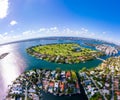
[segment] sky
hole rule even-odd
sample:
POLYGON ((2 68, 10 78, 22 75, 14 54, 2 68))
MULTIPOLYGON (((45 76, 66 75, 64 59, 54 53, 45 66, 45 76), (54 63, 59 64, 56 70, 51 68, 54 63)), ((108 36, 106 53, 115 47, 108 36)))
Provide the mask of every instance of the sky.
POLYGON ((32 38, 55 36, 66 36, 85 37, 92 38, 110 41, 120 44, 120 8, 119 3, 120 5, 120 0, 0 0, 0 44, 7 42, 9 42, 18 40, 22 40, 32 38))

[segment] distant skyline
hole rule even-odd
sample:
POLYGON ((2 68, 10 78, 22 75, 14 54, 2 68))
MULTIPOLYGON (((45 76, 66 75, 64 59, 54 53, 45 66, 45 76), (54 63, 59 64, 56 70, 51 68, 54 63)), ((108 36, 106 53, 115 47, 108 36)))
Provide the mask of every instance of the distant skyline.
POLYGON ((120 1, 118 0, 11 0, 0 0, 0 44, 13 41, 26 39, 42 37, 57 36, 72 36, 85 37, 99 39, 113 42, 118 43, 120 44, 120 5, 119 7, 120 1))

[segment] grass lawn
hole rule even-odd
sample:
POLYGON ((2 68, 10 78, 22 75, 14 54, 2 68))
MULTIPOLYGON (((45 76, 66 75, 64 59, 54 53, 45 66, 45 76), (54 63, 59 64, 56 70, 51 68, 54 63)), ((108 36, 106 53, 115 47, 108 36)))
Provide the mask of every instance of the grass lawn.
POLYGON ((28 48, 27 51, 30 54, 37 57, 38 58, 44 59, 44 60, 53 62, 62 63, 78 63, 82 61, 90 60, 94 58, 93 54, 94 56, 94 54, 98 56, 102 55, 102 53, 97 51, 86 48, 81 47, 79 44, 71 43, 66 43, 64 44, 54 44, 42 45, 42 46, 40 45, 28 48), (39 58, 38 56, 39 54, 39 58))

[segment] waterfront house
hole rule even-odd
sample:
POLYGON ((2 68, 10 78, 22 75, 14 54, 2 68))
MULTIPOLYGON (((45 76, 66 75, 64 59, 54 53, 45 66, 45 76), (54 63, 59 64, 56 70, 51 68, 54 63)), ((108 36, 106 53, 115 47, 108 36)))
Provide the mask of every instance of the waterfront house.
POLYGON ((70 71, 67 71, 66 74, 66 78, 70 77, 71 75, 70 71))
POLYGON ((110 87, 110 84, 106 82, 105 85, 106 87, 110 87))
POLYGON ((60 82, 59 88, 60 86, 60 91, 64 91, 64 87, 65 87, 63 82, 60 82))
POLYGON ((119 89, 119 79, 117 78, 115 78, 114 84, 115 88, 114 86, 115 90, 117 90, 119 89))
POLYGON ((49 81, 45 80, 41 81, 43 82, 43 87, 46 91, 47 90, 49 83, 49 81))
POLYGON ((55 82, 54 87, 57 88, 58 88, 59 84, 58 82, 55 82))
POLYGON ((85 80, 84 82, 86 86, 90 84, 91 84, 91 80, 85 80))
POLYGON ((53 93, 53 88, 51 87, 49 87, 48 90, 49 93, 53 93))
POLYGON ((38 83, 37 85, 41 90, 42 88, 42 83, 38 83))
POLYGON ((48 92, 53 93, 54 82, 49 82, 48 92))
POLYGON ((103 93, 106 94, 110 95, 108 94, 110 94, 110 91, 106 89, 103 89, 103 93))
POLYGON ((32 88, 31 88, 27 91, 30 92, 35 93, 36 91, 32 88))
POLYGON ((4 99, 6 100, 24 100, 20 97, 9 98, 11 97, 4 99))
POLYGON ((120 91, 117 91, 115 92, 117 96, 117 100, 120 100, 120 91))
POLYGON ((59 87, 59 83, 57 82, 55 82, 54 86, 54 90, 56 93, 59 87))
POLYGON ((63 77, 65 75, 65 71, 62 71, 61 74, 63 77))
POLYGON ((52 77, 55 77, 56 71, 54 70, 52 71, 51 72, 52 77))
POLYGON ((76 83, 76 87, 78 90, 79 86, 78 82, 76 82, 76 83))
POLYGON ((79 93, 80 93, 80 88, 78 82, 76 82, 76 92, 79 93))
POLYGON ((49 87, 54 87, 54 82, 50 81, 52 82, 49 82, 49 87))
POLYGON ((47 79, 50 75, 50 71, 48 71, 45 73, 45 76, 47 79))

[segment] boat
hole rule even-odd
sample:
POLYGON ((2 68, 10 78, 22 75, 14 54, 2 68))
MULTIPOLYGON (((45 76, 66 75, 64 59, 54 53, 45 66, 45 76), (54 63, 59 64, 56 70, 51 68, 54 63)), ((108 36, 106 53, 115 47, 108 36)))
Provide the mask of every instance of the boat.
POLYGON ((0 59, 2 59, 8 55, 10 53, 4 53, 0 55, 0 59))

